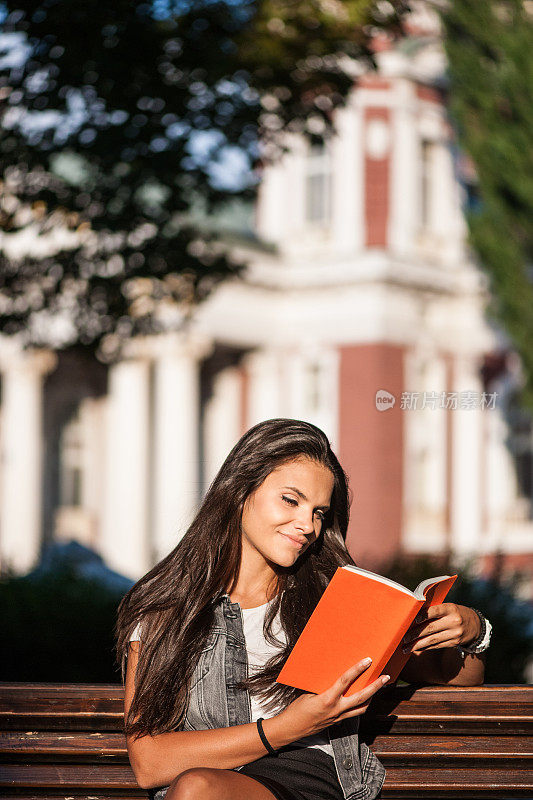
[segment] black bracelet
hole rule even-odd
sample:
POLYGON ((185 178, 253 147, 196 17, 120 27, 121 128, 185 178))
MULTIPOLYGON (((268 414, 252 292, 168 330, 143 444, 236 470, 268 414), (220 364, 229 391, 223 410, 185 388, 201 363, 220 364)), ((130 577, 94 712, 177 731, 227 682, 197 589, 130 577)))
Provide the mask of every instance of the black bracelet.
POLYGON ((266 737, 264 733, 262 723, 264 718, 259 718, 256 723, 259 735, 264 746, 268 753, 272 755, 276 755, 276 750, 271 746, 266 737))

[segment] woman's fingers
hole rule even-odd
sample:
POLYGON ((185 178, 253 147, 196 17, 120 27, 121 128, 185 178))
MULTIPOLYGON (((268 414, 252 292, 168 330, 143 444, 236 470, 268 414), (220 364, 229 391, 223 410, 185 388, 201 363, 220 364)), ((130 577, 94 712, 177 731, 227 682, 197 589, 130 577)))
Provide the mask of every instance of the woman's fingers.
POLYGON ((438 649, 455 646, 473 641, 479 636, 480 629, 479 618, 475 611, 467 607, 450 603, 431 607, 424 612, 424 618, 412 625, 405 637, 403 644, 404 652, 417 653, 429 649, 438 649))
POLYGON ((424 637, 413 642, 404 649, 404 652, 411 654, 418 654, 430 649, 435 649, 452 648, 459 644, 461 640, 460 632, 447 630, 443 632, 424 637))
POLYGON ((451 614, 424 625, 417 630, 412 630, 406 635, 403 645, 403 652, 413 653, 420 652, 429 648, 440 647, 452 647, 461 642, 463 634, 463 629, 460 619, 458 620, 456 616, 451 614))
POLYGON ((340 703, 342 711, 355 706, 359 706, 365 703, 383 686, 388 682, 389 676, 381 676, 362 690, 346 697, 345 693, 357 678, 364 673, 372 663, 371 658, 366 658, 356 664, 345 672, 325 694, 330 696, 328 699, 336 703, 340 703))
POLYGON ((343 673, 327 692, 337 697, 343 695, 344 693, 355 680, 371 665, 372 660, 369 656, 351 667, 343 673))
POLYGON ((359 692, 356 692, 350 696, 341 698, 343 710, 347 710, 356 706, 360 706, 368 702, 376 692, 380 689, 390 680, 390 676, 386 675, 381 675, 381 676, 359 692))
POLYGON ((356 679, 366 671, 371 663, 371 659, 366 658, 344 672, 329 689, 319 694, 303 694, 292 702, 289 707, 280 713, 293 717, 291 723, 299 733, 298 738, 320 731, 348 715, 353 716, 364 713, 371 698, 389 679, 389 675, 381 676, 364 689, 349 696, 343 696, 356 679))
POLYGON ((369 706, 371 698, 375 695, 377 691, 383 687, 391 678, 387 675, 383 675, 363 690, 346 698, 342 698, 342 707, 341 712, 337 718, 338 721, 346 718, 363 715, 369 706))

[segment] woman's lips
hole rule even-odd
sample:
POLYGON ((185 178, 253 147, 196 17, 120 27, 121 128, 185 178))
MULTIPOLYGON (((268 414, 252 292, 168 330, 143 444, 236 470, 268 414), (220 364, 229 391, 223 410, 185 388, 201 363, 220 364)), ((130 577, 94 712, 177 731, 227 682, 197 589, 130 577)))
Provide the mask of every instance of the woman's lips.
POLYGON ((282 536, 294 546, 298 549, 302 549, 302 548, 308 541, 304 539, 299 539, 286 534, 280 533, 281 537, 282 536))

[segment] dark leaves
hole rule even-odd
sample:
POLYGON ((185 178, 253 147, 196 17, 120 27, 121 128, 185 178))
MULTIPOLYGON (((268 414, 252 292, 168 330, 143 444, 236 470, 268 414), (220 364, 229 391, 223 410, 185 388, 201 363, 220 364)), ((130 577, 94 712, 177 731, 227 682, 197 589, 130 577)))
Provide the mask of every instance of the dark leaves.
POLYGON ((354 81, 345 54, 371 62, 369 40, 377 25, 398 32, 405 3, 389 4, 391 11, 378 20, 371 0, 270 0, 139 3, 123 0, 103 3, 93 0, 15 0, 6 4, 0 67, 1 118, 0 165, 3 181, 0 217, 3 233, 0 299, 0 331, 24 335, 24 342, 62 347, 80 342, 100 349, 101 358, 115 356, 122 338, 180 324, 217 283, 240 271, 212 234, 192 228, 195 207, 201 206, 209 216, 235 196, 251 201, 258 178, 255 165, 281 151, 286 130, 322 137, 331 130, 333 109, 342 103, 354 81))

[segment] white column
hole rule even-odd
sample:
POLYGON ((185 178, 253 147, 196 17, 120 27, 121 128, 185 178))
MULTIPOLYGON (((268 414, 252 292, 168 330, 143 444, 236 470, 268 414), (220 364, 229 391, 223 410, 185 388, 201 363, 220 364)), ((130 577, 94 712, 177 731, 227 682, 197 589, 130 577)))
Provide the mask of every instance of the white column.
POLYGON ((106 399, 101 397, 97 398, 90 397, 85 399, 80 406, 80 414, 83 432, 83 474, 84 478, 82 482, 82 507, 89 520, 90 539, 92 548, 100 549, 100 537, 102 526, 102 512, 105 495, 105 454, 106 440, 105 433, 106 409, 106 399))
POLYGON ((445 141, 440 141, 435 147, 433 153, 433 178, 431 182, 431 191, 432 195, 431 204, 431 228, 438 237, 438 245, 441 251, 441 259, 453 263, 460 259, 463 249, 463 234, 464 218, 458 223, 455 205, 455 200, 457 192, 457 182, 455 177, 453 159, 449 144, 445 141))
MULTIPOLYGON (((458 409, 450 411, 452 430, 452 468, 451 547, 454 554, 467 557, 476 553, 481 545, 481 460, 482 412, 479 408, 464 410, 458 409)), ((454 391, 472 391, 481 396, 482 389, 477 362, 475 356, 457 356, 454 363, 454 391)))
POLYGON ((279 415, 307 421, 321 428, 327 435, 334 447, 338 446, 338 428, 339 354, 336 349, 320 346, 315 342, 303 342, 301 348, 287 349, 280 353, 279 362, 279 415))
POLYGON ((213 389, 212 394, 206 404, 204 412, 204 444, 205 472, 206 484, 210 485, 228 454, 241 435, 241 379, 238 369, 234 367, 229 367, 218 373, 213 382, 213 389))
MULTIPOLYGON (((406 520, 403 544, 410 552, 442 553, 446 548, 446 419, 447 411, 440 407, 442 392, 446 391, 446 371, 445 362, 431 346, 420 344, 416 350, 409 353, 406 362, 405 385, 409 391, 418 393, 416 410, 403 410, 405 425, 405 457, 404 462, 405 476, 404 480, 406 520)), ((429 338, 428 330, 421 330, 421 338, 429 338)))
POLYGON ((279 196, 278 203, 285 203, 284 237, 280 244, 287 253, 299 252, 305 242, 302 238, 302 232, 309 228, 306 218, 306 175, 308 152, 309 146, 304 140, 294 136, 289 143, 291 150, 285 155, 284 197, 279 196))
POLYGON ((413 89, 406 81, 398 84, 396 104, 392 114, 392 150, 389 237, 391 249, 399 255, 409 255, 413 248, 416 232, 419 226, 420 206, 419 147, 413 103, 413 89))
POLYGON ((329 439, 334 451, 338 451, 340 445, 339 436, 340 352, 334 347, 322 347, 317 354, 317 363, 320 369, 319 374, 319 400, 318 407, 306 418, 323 430, 329 439))
POLYGON ((132 359, 118 362, 109 370, 109 391, 107 415, 106 494, 102 541, 101 545, 102 555, 110 567, 132 578, 138 577, 149 567, 148 527, 149 475, 149 390, 150 366, 147 359, 132 359))
POLYGON ((104 486, 104 468, 103 458, 105 451, 105 429, 106 399, 101 397, 87 397, 80 404, 80 416, 83 434, 83 474, 84 478, 82 482, 82 506, 96 516, 101 509, 104 486))
POLYGON ((174 548, 186 531, 198 507, 199 493, 199 360, 207 354, 210 348, 207 342, 188 340, 178 334, 170 334, 153 343, 156 355, 154 379, 154 422, 153 495, 154 501, 152 519, 151 552, 152 561, 160 559, 174 548))
POLYGON ((277 355, 274 351, 259 350, 245 357, 244 362, 248 375, 248 417, 247 424, 248 428, 262 421, 280 416, 284 413, 281 408, 287 404, 282 403, 281 392, 281 376, 277 355))
POLYGON ((286 211, 285 172, 285 158, 279 162, 266 167, 259 187, 256 211, 256 226, 259 237, 267 242, 273 242, 277 243, 285 237, 286 211))
POLYGON ((9 568, 17 572, 25 572, 32 568, 39 557, 41 540, 43 431, 42 433, 42 385, 44 376, 56 366, 56 355, 48 351, 27 351, 18 353, 12 352, 2 358, 3 399, 2 404, 2 463, 0 552, 2 568, 9 568))
POLYGON ((450 233, 450 218, 451 200, 450 195, 453 188, 451 184, 453 177, 453 165, 445 142, 436 141, 431 148, 430 153, 429 209, 429 226, 432 231, 445 239, 450 233))
POLYGON ((364 163, 364 150, 362 140, 362 110, 353 96, 345 108, 339 110, 336 115, 336 123, 338 134, 332 141, 333 183, 333 195, 332 199, 333 213, 332 225, 333 229, 333 238, 340 251, 349 253, 362 248, 364 243, 364 185, 363 181, 364 163))
POLYGON ((284 352, 279 364, 279 379, 280 385, 278 415, 285 417, 304 419, 307 411, 308 377, 308 364, 300 348, 287 348, 284 352))

